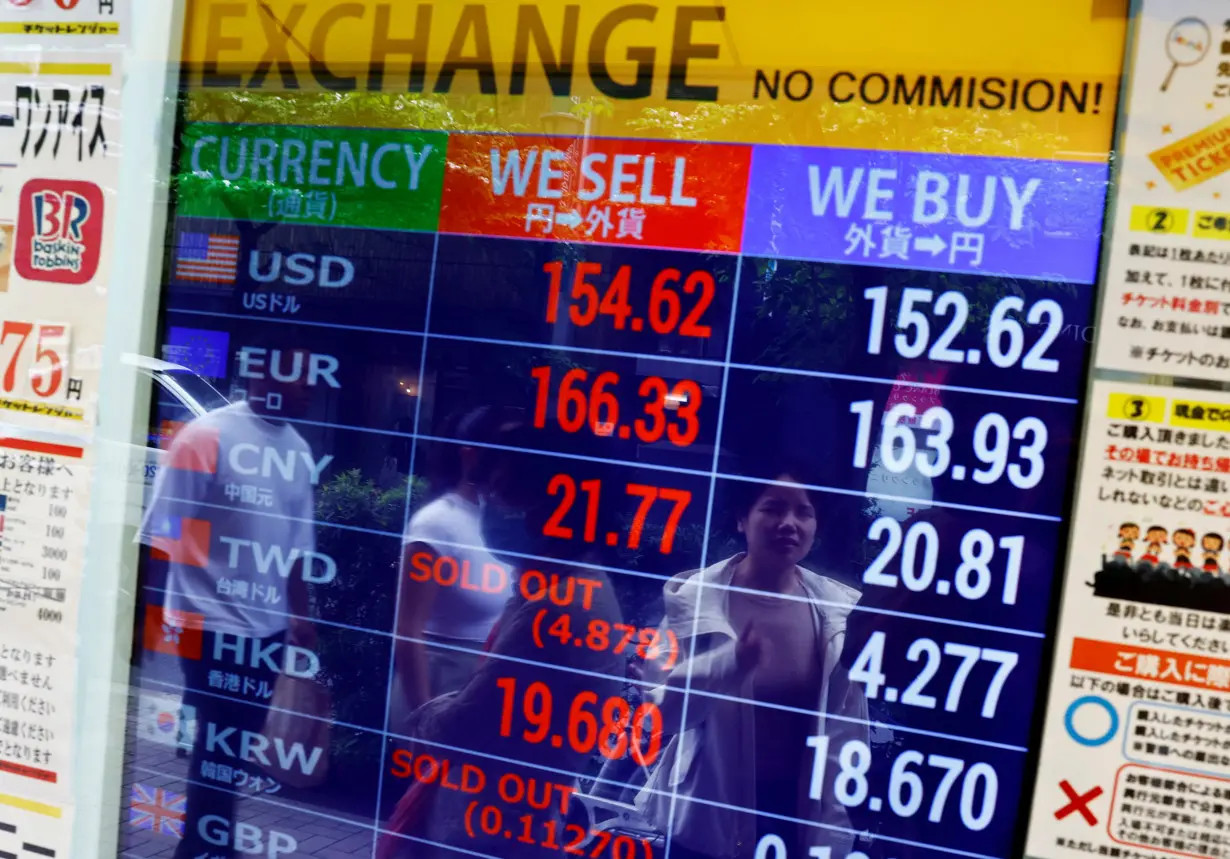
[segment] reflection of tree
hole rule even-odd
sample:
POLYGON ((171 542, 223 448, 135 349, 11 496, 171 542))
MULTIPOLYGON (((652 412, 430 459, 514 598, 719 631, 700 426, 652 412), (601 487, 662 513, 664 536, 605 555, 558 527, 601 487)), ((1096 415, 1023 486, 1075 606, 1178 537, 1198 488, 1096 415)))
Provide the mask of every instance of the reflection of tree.
MULTIPOLYGON (((825 138, 840 130, 843 140, 875 140, 877 150, 969 154, 1019 155, 1044 149, 1060 152, 1073 148, 1068 136, 1039 128, 1037 116, 1021 110, 1006 122, 1001 115, 991 127, 984 114, 976 111, 936 107, 896 107, 889 109, 858 103, 838 104, 822 101, 809 101, 805 106, 766 98, 750 103, 698 103, 644 108, 624 121, 628 128, 645 136, 692 140, 739 140, 785 145, 825 146, 837 144, 825 138)), ((602 133, 618 133, 622 130, 602 129, 602 133)))
POLYGON ((189 118, 198 121, 368 128, 415 129, 453 131, 523 131, 526 125, 501 114, 494 103, 480 97, 377 92, 274 92, 231 90, 196 90, 186 96, 186 110, 189 118))
MULTIPOLYGON (((405 484, 383 491, 356 468, 338 475, 321 487, 316 502, 317 548, 337 562, 337 579, 313 592, 314 616, 343 620, 353 627, 369 629, 387 628, 391 622, 400 564, 400 533, 406 508, 407 490, 405 484), (386 532, 393 536, 376 540, 330 524, 386 532)), ((327 683, 333 693, 335 720, 350 724, 362 724, 374 713, 384 713, 388 679, 382 668, 388 666, 388 643, 378 636, 322 637, 318 648, 327 683)), ((337 779, 357 777, 379 767, 381 752, 379 740, 370 741, 367 735, 337 733, 331 753, 337 779)), ((417 504, 426 491, 423 480, 411 478, 410 494, 417 504)))

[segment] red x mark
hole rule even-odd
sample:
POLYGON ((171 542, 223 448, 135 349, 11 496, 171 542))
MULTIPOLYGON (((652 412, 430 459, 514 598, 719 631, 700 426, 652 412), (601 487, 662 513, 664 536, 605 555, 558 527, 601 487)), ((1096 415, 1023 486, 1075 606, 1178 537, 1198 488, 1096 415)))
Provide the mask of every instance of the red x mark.
POLYGON ((1064 780, 1058 784, 1069 800, 1069 804, 1056 811, 1054 815, 1057 820, 1061 820, 1075 812, 1079 812, 1089 826, 1097 825, 1097 820, 1093 813, 1087 808, 1088 804, 1101 795, 1104 790, 1100 787, 1096 787, 1084 794, 1078 794, 1068 781, 1064 780))

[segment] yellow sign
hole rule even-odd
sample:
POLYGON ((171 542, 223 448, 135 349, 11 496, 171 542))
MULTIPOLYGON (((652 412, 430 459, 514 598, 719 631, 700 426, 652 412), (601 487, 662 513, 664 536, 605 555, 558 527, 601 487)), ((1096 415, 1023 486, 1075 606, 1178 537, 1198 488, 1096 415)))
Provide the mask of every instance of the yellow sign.
POLYGON ((1230 406, 1224 404, 1182 400, 1174 400, 1171 405, 1170 424, 1175 427, 1217 430, 1225 431, 1230 428, 1230 406))
POLYGON ((1230 240, 1230 213, 1201 212, 1195 212, 1193 237, 1200 238, 1226 240, 1230 240))
POLYGON ((0 805, 16 808, 57 819, 62 817, 62 811, 59 807, 7 794, 0 794, 0 805))
POLYGON ((70 24, 51 22, 0 21, 0 34, 55 35, 72 35, 91 36, 106 35, 117 36, 120 32, 120 24, 115 22, 74 22, 70 24))
POLYGON ((1164 423, 1166 418, 1166 399, 1162 397, 1150 397, 1134 394, 1112 393, 1109 398, 1107 416, 1112 419, 1132 421, 1164 423))
POLYGON ((9 410, 73 420, 84 420, 84 411, 79 408, 37 402, 21 399, 0 398, 0 410, 9 410))
POLYGON ((1150 158, 1172 186, 1177 190, 1184 190, 1216 177, 1230 169, 1230 117, 1226 117, 1204 129, 1151 153, 1150 158))
POLYGON ((111 76, 111 65, 107 63, 83 63, 43 62, 35 61, 33 62, 0 62, 0 74, 36 75, 53 76, 111 76))
MULTIPOLYGON (((881 0, 871 22, 864 6, 837 0, 792 0, 638 4, 607 0, 585 2, 490 3, 305 0, 189 0, 184 58, 195 90, 316 92, 296 99, 311 113, 324 91, 333 111, 367 127, 404 122, 388 101, 408 93, 442 101, 436 127, 445 127, 461 109, 477 123, 486 115, 506 128, 523 117, 532 128, 560 109, 587 118, 601 116, 606 134, 752 142, 808 143, 823 138, 828 146, 1103 160, 1110 146, 1123 49, 1126 4, 1107 0, 1036 0, 1032 4, 950 0, 939 15, 934 6, 907 0, 881 0)), ((279 112, 249 97, 247 122, 292 121, 284 98, 279 112)), ((230 121, 208 97, 194 106, 195 117, 230 121)))
POLYGON ((1183 235, 1187 234, 1189 210, 1137 205, 1132 207, 1130 218, 1130 230, 1135 231, 1141 231, 1154 233, 1183 235))

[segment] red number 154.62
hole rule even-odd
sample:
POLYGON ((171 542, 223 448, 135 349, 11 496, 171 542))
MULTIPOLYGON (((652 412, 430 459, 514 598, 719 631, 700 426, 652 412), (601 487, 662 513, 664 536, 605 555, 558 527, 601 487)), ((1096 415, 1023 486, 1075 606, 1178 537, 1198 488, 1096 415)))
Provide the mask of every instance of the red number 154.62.
MULTIPOLYGON (((716 286, 713 275, 700 269, 685 276, 679 269, 665 268, 658 273, 653 282, 647 306, 634 309, 629 300, 631 267, 623 264, 599 296, 599 284, 590 280, 603 274, 602 263, 580 262, 576 266, 569 294, 569 318, 573 324, 582 327, 592 324, 601 315, 609 316, 616 330, 643 331, 647 322, 652 331, 660 335, 676 334, 687 337, 708 338, 712 333, 711 327, 701 322, 715 296, 716 286)), ((553 324, 557 321, 563 290, 563 262, 555 261, 544 264, 543 269, 550 277, 546 321, 553 324)))

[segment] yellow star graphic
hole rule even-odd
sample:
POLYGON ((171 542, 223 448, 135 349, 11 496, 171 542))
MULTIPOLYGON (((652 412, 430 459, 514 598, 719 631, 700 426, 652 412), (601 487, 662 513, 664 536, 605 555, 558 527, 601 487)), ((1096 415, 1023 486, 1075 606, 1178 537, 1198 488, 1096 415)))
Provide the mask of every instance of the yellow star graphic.
POLYGON ((1162 127, 1162 134, 1168 134, 1172 133, 1172 126, 1168 124, 1162 127))
POLYGON ((1146 188, 1151 190, 1156 187, 1156 183, 1151 180, 1146 182, 1146 188))

